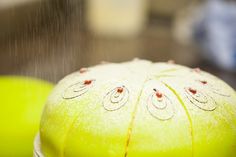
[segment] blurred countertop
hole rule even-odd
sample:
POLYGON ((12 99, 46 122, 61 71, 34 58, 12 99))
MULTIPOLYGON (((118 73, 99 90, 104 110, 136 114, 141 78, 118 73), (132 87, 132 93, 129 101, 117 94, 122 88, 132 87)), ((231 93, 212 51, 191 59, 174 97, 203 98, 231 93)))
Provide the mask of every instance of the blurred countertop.
MULTIPOLYGON (((0 75, 24 75, 42 78, 51 81, 56 82, 68 74, 81 68, 98 64, 102 61, 117 62, 132 60, 134 58, 148 59, 152 61, 167 61, 172 58, 177 63, 193 67, 199 67, 202 69, 212 73, 223 79, 236 89, 236 73, 228 72, 219 69, 215 66, 203 60, 199 53, 200 50, 193 46, 182 46, 175 41, 172 36, 170 23, 166 20, 158 20, 151 23, 140 36, 135 38, 123 39, 102 38, 88 32, 83 24, 83 17, 80 9, 75 12, 64 13, 64 12, 51 13, 40 26, 38 25, 28 25, 27 29, 23 29, 22 31, 2 37, 0 35, 0 75)), ((42 20, 42 16, 36 16, 37 20, 42 20)))

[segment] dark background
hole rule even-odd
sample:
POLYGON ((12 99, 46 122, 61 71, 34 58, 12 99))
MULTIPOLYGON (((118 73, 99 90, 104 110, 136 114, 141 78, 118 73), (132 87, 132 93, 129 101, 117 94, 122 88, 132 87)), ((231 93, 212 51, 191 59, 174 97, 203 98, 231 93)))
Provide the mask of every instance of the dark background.
MULTIPOLYGON (((85 1, 77 0, 78 1, 61 0, 47 1, 42 0, 39 2, 32 2, 0 9, 0 75, 22 75, 31 76, 44 79, 51 81, 56 82, 66 75, 82 67, 91 66, 100 63, 101 61, 118 62, 131 60, 134 58, 148 59, 154 61, 167 61, 170 59, 175 60, 176 63, 186 65, 192 67, 199 67, 204 70, 214 74, 224 80, 236 89, 236 73, 223 70, 203 58, 200 48, 193 44, 187 45, 183 45, 174 39, 172 34, 173 18, 175 13, 174 9, 170 11, 151 11, 147 14, 148 18, 147 26, 138 36, 124 39, 112 37, 109 38, 96 35, 88 31, 85 21, 85 1)), ((188 4, 183 3, 179 8, 183 7, 188 4)))

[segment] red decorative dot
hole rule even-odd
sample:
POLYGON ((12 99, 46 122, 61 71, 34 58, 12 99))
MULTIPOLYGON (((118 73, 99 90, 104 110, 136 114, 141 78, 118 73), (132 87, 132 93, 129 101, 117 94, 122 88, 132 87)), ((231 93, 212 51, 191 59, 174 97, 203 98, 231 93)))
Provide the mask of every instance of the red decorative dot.
POLYGON ((86 68, 82 68, 78 71, 81 73, 84 73, 88 71, 88 69, 86 68))
POLYGON ((157 91, 156 94, 157 99, 158 98, 162 98, 163 96, 163 94, 161 92, 157 91))
POLYGON ((84 85, 90 85, 92 82, 92 80, 85 80, 84 83, 84 85))
POLYGON ((209 82, 205 81, 200 81, 201 83, 205 85, 206 84, 209 82))
POLYGON ((188 90, 190 90, 188 91, 195 95, 197 92, 197 90, 190 87, 188 90))
POLYGON ((124 89, 122 87, 118 87, 117 90, 118 93, 122 93, 124 89))
POLYGON ((201 72, 201 69, 197 67, 198 68, 194 68, 193 71, 199 73, 201 72))

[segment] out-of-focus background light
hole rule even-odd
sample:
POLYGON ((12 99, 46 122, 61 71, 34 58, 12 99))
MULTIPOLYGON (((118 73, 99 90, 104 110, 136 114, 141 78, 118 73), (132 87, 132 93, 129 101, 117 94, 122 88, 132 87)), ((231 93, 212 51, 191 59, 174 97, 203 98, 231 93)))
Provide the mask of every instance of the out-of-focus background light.
POLYGON ((65 75, 82 67, 96 64, 103 60, 119 62, 132 59, 136 57, 147 59, 154 61, 165 61, 172 59, 179 63, 194 67, 198 66, 217 75, 236 87, 235 82, 231 78, 235 77, 235 12, 235 1, 217 0, 177 0, 174 2, 169 0, 80 0, 1 0, 0 5, 0 74, 15 74, 33 76, 56 82, 65 75))
MULTIPOLYGON (((162 61, 175 60, 176 63, 183 64, 192 67, 198 67, 216 75, 224 80, 236 89, 236 0, 116 0, 0 0, 0 77, 7 75, 16 75, 39 78, 56 83, 62 77, 83 67, 94 65, 103 61, 114 62, 127 61, 136 58, 148 59, 154 61, 162 61)), ((5 106, 1 102, 1 108, 5 106)))

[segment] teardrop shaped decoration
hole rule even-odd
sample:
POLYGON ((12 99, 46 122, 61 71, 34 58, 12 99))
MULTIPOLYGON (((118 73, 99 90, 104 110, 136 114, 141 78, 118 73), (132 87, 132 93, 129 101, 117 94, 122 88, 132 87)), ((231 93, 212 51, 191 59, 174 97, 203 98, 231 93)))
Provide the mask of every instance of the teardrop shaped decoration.
POLYGON ((213 93, 218 95, 226 97, 230 97, 230 94, 229 94, 222 89, 219 88, 212 85, 209 86, 209 87, 213 93))
POLYGON ((124 86, 120 86, 115 88, 110 91, 104 96, 103 103, 104 108, 108 111, 114 111, 119 109, 123 107, 127 102, 129 98, 129 90, 124 86))
POLYGON ((187 87, 183 88, 185 89, 185 94, 188 100, 193 104, 199 108, 205 111, 211 111, 215 110, 217 106, 215 101, 210 96, 195 88, 191 87, 187 87))
POLYGON ((80 96, 81 96, 89 91, 89 89, 93 87, 95 80, 91 79, 92 80, 87 80, 81 81, 71 85, 67 88, 65 90, 62 97, 65 99, 71 99, 76 98, 80 96))
POLYGON ((153 117, 163 121, 171 119, 174 115, 174 109, 172 101, 163 93, 155 89, 154 88, 154 92, 148 97, 147 104, 147 109, 149 112, 153 117))
POLYGON ((217 84, 216 82, 214 86, 211 82, 204 80, 197 80, 197 81, 207 88, 208 88, 209 91, 215 94, 226 97, 230 97, 230 93, 229 95, 224 89, 219 87, 219 84, 217 87, 216 83, 217 84))

